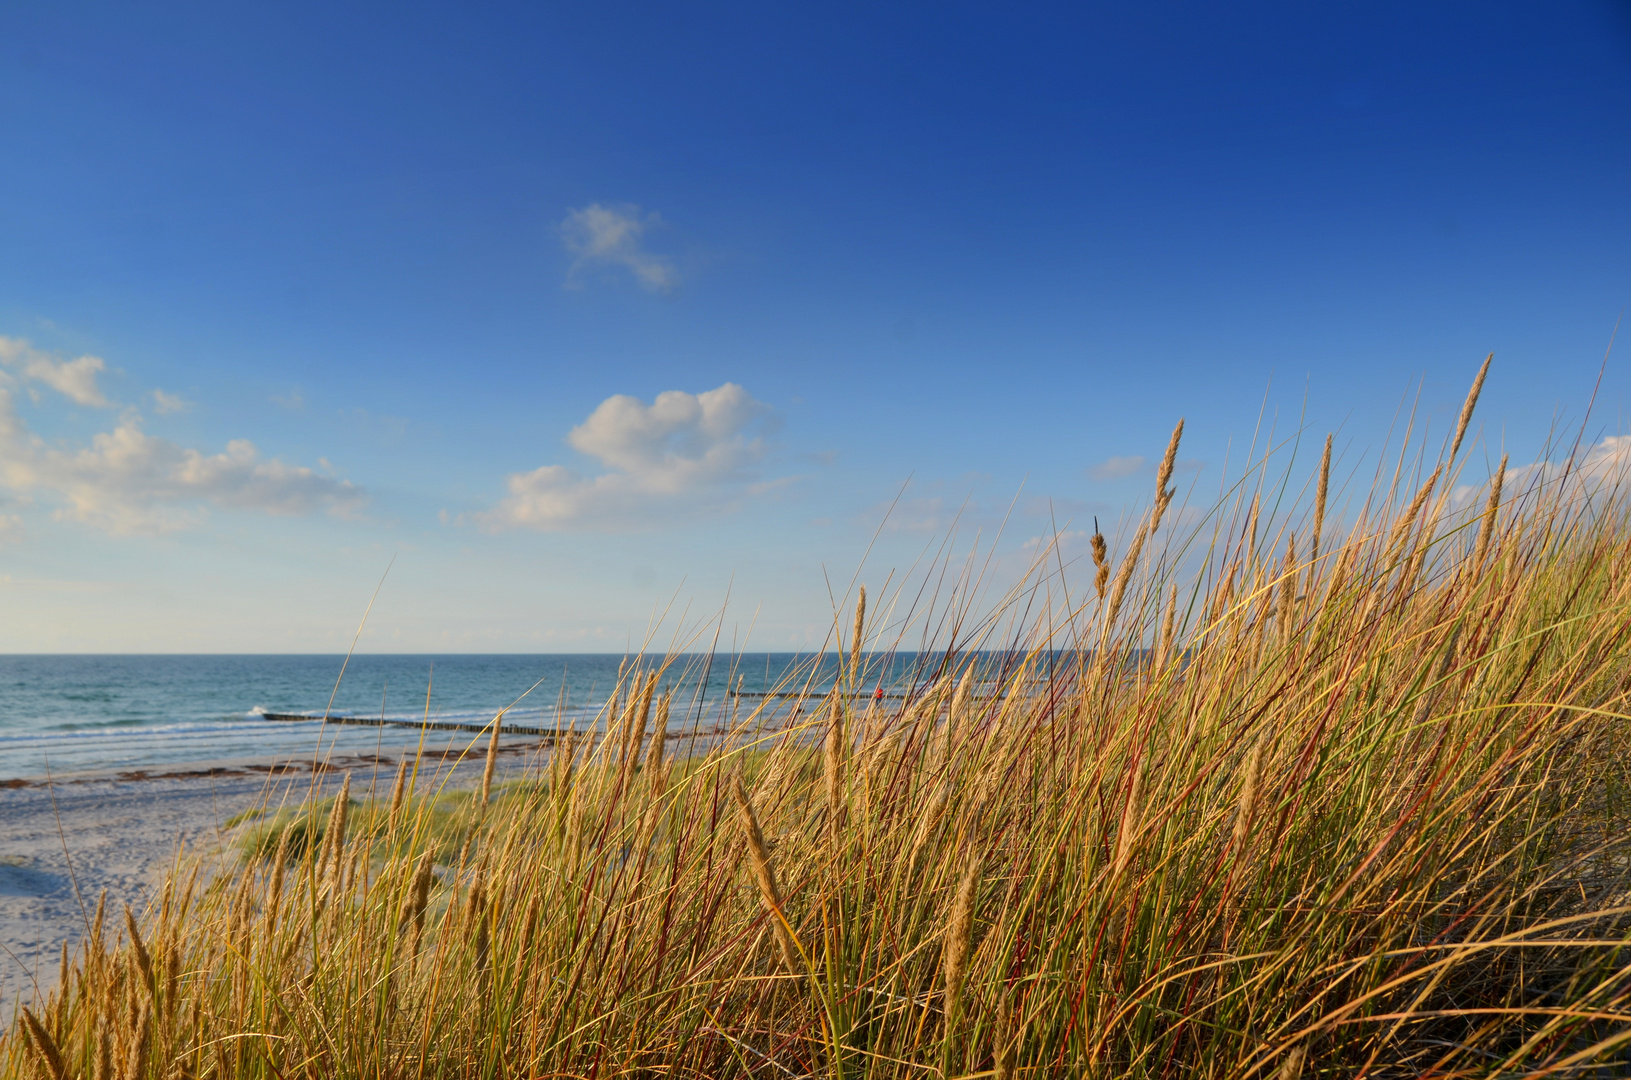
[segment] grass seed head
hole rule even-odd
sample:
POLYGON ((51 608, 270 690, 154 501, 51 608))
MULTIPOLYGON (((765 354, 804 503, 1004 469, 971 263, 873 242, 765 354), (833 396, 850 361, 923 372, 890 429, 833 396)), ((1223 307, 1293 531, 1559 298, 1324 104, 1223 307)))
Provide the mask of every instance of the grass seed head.
POLYGON ((624 753, 625 769, 631 771, 641 755, 647 730, 650 720, 652 704, 658 676, 656 671, 651 671, 646 676, 640 689, 638 701, 633 708, 624 753))
POLYGON ((1418 491, 1404 514, 1398 519, 1389 542, 1390 556, 1396 555, 1411 531, 1416 521, 1437 483, 1443 468, 1442 463, 1431 475, 1418 491))
POLYGON ((1177 583, 1170 585, 1170 592, 1162 623, 1154 665, 1156 671, 1163 670, 1171 660, 1174 642, 1177 596, 1177 583))
POLYGON ((325 851, 331 876, 337 877, 341 869, 341 862, 345 848, 347 823, 350 798, 349 794, 351 775, 348 771, 343 778, 341 789, 332 806, 330 817, 325 830, 325 851))
POLYGON ((970 861, 960 878, 950 913, 945 925, 943 945, 943 972, 946 988, 946 1013, 949 1023, 954 1023, 961 1010, 964 986, 972 942, 975 904, 982 866, 977 858, 970 861))
POLYGON ((1257 807, 1266 739, 1260 737, 1253 746, 1241 770, 1241 778, 1232 838, 1232 846, 1238 857, 1249 837, 1250 829, 1257 807))
POLYGON ((1131 777, 1126 801, 1118 830, 1117 844, 1111 871, 1112 880, 1121 878, 1131 859, 1135 838, 1139 828, 1145 771, 1142 761, 1135 757, 1131 765, 1131 777))
POLYGON ((1322 455, 1317 486, 1314 519, 1310 544, 1311 560, 1317 561, 1320 547, 1321 535, 1326 512, 1330 473, 1333 437, 1330 433, 1326 438, 1322 455))
POLYGON ((1124 600, 1127 588, 1137 564, 1147 535, 1146 528, 1142 524, 1135 533, 1134 538, 1118 569, 1105 613, 1105 625, 1107 632, 1114 624, 1124 600))
POLYGON ((949 707, 945 726, 946 756, 947 760, 962 742, 964 735, 964 729, 969 709, 969 699, 972 692, 976 661, 970 660, 965 668, 949 707))
POLYGON ((145 999, 140 1006, 134 1026, 134 1037, 131 1042, 127 1065, 126 1076, 134 1080, 142 1076, 149 1053, 152 1033, 152 1007, 145 999))
POLYGON ((1508 456, 1503 454, 1500 465, 1491 478, 1490 489, 1485 512, 1480 523, 1472 564, 1475 573, 1482 568, 1486 560, 1488 551, 1495 527, 1508 460, 1508 456))
POLYGON ((860 677, 860 658, 864 634, 867 595, 864 584, 859 587, 859 594, 856 607, 852 635, 850 662, 851 677, 858 685, 860 677))
POLYGON ((38 1060, 54 1080, 67 1080, 68 1075, 66 1066, 61 1053, 50 1033, 29 1008, 25 1006, 21 1010, 26 1029, 31 1037, 38 1060))
POLYGON ((433 880, 434 852, 428 848, 420 857, 414 871, 406 910, 402 920, 404 928, 411 928, 413 946, 415 950, 423 932, 424 919, 433 880))
POLYGON ((1449 454, 1449 460, 1453 461, 1461 445, 1475 408, 1484 382, 1493 359, 1493 352, 1487 356, 1472 385, 1463 406, 1449 454))
POLYGON ((738 807, 742 830, 762 902, 772 920, 774 932, 783 962, 791 972, 798 969, 798 952, 787 923, 780 894, 760 827, 751 801, 744 788, 740 774, 732 774, 731 793, 738 807))
POLYGON ((1160 522, 1175 493, 1168 485, 1174 471, 1177 453, 1184 427, 1184 419, 1180 418, 1171 435, 1168 446, 1158 471, 1155 500, 1149 532, 1153 534, 1158 530, 1160 522))
POLYGON ((843 762, 845 747, 843 704, 837 688, 834 688, 823 751, 824 783, 830 830, 836 839, 843 808, 843 762))
POLYGON ((662 695, 658 705, 655 724, 646 758, 646 768, 654 780, 664 765, 665 746, 674 691, 671 689, 662 695))
POLYGON ((392 789, 388 814, 388 821, 394 825, 398 819, 406 792, 406 783, 410 766, 409 759, 405 754, 399 764, 392 789))
POLYGON ((1090 540, 1092 557, 1096 568, 1095 579, 1095 588, 1099 601, 1104 602, 1110 572, 1108 563, 1107 544, 1095 516, 1095 531, 1090 540))
POLYGON ((1246 523, 1245 534, 1247 541, 1247 555, 1245 560, 1248 571, 1255 569, 1256 563, 1256 553, 1258 544, 1261 507, 1261 491, 1254 492, 1246 523))
POLYGON ((494 717, 485 759, 480 794, 480 803, 484 806, 489 802, 493 776, 495 771, 502 725, 502 712, 494 717))
POLYGON ((1278 630, 1282 642, 1289 641, 1294 615, 1298 581, 1295 547, 1295 535, 1288 535, 1288 542, 1281 575, 1279 581, 1279 595, 1278 630))
POLYGON ((114 1069, 113 1037, 109 1022, 105 1019, 98 1027, 98 1042, 95 1080, 116 1080, 114 1069))
POLYGON ((131 951, 143 984, 149 995, 155 993, 157 988, 150 954, 143 940, 138 924, 130 907, 126 903, 124 910, 127 931, 130 938, 131 951))

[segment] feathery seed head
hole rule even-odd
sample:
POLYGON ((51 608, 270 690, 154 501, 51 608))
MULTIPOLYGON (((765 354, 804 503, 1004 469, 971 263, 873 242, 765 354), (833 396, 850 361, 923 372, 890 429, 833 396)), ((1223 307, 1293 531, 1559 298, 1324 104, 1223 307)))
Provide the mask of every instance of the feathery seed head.
POLYGON ((1106 589, 1109 579, 1109 568, 1106 542, 1095 516, 1094 523, 1095 531, 1091 539, 1091 553, 1096 568, 1095 587, 1098 598, 1102 603, 1105 599, 1106 589))
POLYGON ((492 781, 495 770, 502 724, 502 711, 493 720, 491 734, 485 758, 481 787, 480 802, 483 807, 489 802, 492 781))
POLYGON ((1242 776, 1233 831, 1232 844, 1238 856, 1249 834, 1250 826, 1256 810, 1266 738, 1259 738, 1250 752, 1242 769, 1242 776))
POLYGON ((1126 590, 1141 553, 1147 534, 1146 529, 1141 525, 1135 534, 1131 545, 1123 558, 1110 593, 1110 599, 1105 611, 1105 627, 1107 631, 1114 623, 1125 597, 1126 590))
POLYGON ((1475 570, 1484 566, 1496 521, 1508 459, 1504 453, 1500 465, 1490 480, 1490 491, 1484 516, 1479 529, 1472 564, 1475 570))
POLYGON ((1316 494, 1315 514, 1310 547, 1312 561, 1317 561, 1323 524, 1326 512, 1332 450, 1333 436, 1328 434, 1324 445, 1316 494))
POLYGON ((30 1034, 38 1059, 54 1080, 67 1080, 67 1069, 59 1049, 47 1029, 26 1005, 21 1010, 27 1032, 30 1034))
POLYGON ((1160 522, 1175 493, 1168 485, 1175 467, 1176 455, 1184 427, 1184 419, 1180 418, 1170 438, 1168 447, 1158 471, 1155 502, 1149 531, 1152 535, 1158 530, 1160 522))
POLYGON ((1173 583, 1170 588, 1169 598, 1166 607, 1161 628, 1158 648, 1155 659, 1155 667, 1157 671, 1164 669, 1171 659, 1174 642, 1177 593, 1177 584, 1173 583))
POLYGON ((834 688, 823 754, 824 776, 830 829, 835 837, 840 821, 843 802, 843 784, 842 769, 845 744, 842 701, 839 690, 834 688))
POLYGON ((1394 554, 1410 532, 1427 501, 1443 470, 1442 462, 1433 472, 1414 497, 1408 508, 1395 525, 1389 544, 1394 554))
POLYGON ((969 863, 960 879, 944 934, 943 955, 943 972, 946 984, 947 1005, 946 1014, 949 1019, 959 1016, 968 960, 971 949, 974 911, 981 870, 980 860, 976 858, 969 863))
POLYGON ((141 1002, 135 1025, 135 1037, 132 1041, 127 1062, 126 1076, 133 1078, 141 1076, 147 1060, 151 1040, 152 1018, 151 1004, 145 999, 141 1002))
POLYGON ((1280 590, 1278 619, 1281 642, 1289 641, 1294 614, 1298 580, 1298 573, 1296 567, 1295 534, 1289 534, 1282 572, 1279 583, 1280 590))
POLYGON ((1481 367, 1470 389, 1459 418, 1457 427, 1448 458, 1453 461, 1463 440, 1493 358, 1493 353, 1489 353, 1481 367))
POLYGON ((406 782, 409 770, 409 761, 406 755, 400 761, 393 785, 388 816, 388 820, 394 824, 397 819, 405 796, 406 782))
POLYGON ((674 691, 671 689, 663 694, 658 704, 655 727, 652 732, 645 766, 655 779, 657 773, 662 768, 669 720, 674 691))
POLYGON ((852 636, 850 662, 851 679, 860 680, 860 656, 864 634, 864 629, 866 606, 866 588, 863 584, 859 588, 859 595, 856 607, 852 636))
POLYGON ((137 922, 129 905, 125 903, 124 910, 127 931, 130 937, 131 950, 144 985, 150 994, 156 992, 156 986, 151 958, 143 940, 137 922))
POLYGON ((340 869, 340 863, 345 844, 349 802, 351 775, 348 771, 343 778, 341 788, 333 804, 325 832, 325 847, 331 874, 337 875, 340 869))
POLYGON ((797 970, 797 950, 783 911, 781 899, 765 843, 750 799, 743 785, 740 773, 732 774, 731 794, 737 804, 744 837, 763 904, 771 918, 782 959, 789 970, 797 970))
POLYGON ((1111 879, 1119 878, 1126 869, 1132 855, 1135 837, 1139 826, 1144 780, 1143 762, 1135 759, 1131 766, 1131 776, 1127 799, 1118 831, 1117 844, 1111 871, 1111 879))

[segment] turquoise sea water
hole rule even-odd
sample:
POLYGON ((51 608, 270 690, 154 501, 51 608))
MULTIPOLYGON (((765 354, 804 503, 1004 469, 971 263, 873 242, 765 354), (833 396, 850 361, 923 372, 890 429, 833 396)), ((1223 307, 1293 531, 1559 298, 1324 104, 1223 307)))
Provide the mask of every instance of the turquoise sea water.
MULTIPOLYGON (((262 713, 324 714, 341 669, 343 656, 234 655, 182 656, 0 655, 0 780, 91 770, 146 770, 199 762, 314 753, 320 738, 338 754, 413 746, 421 733, 412 727, 368 728, 265 720, 262 713)), ((333 715, 482 723, 539 683, 505 720, 521 727, 589 726, 606 699, 623 657, 590 655, 359 655, 351 658, 333 701, 333 715)), ((830 687, 835 661, 790 654, 686 657, 663 682, 677 689, 673 725, 718 721, 730 687, 753 693, 773 689, 796 670, 801 681, 813 670, 815 688, 830 687)), ((922 665, 904 654, 884 663, 868 683, 896 686, 913 682, 922 665)), ((426 745, 463 747, 478 736, 435 731, 426 745)))

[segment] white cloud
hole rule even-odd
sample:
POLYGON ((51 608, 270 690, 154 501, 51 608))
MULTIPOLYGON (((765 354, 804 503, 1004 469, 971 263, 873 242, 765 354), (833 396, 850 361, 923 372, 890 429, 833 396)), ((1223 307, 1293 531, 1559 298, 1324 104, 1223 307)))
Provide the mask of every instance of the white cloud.
POLYGON ((655 212, 642 218, 639 206, 609 207, 596 203, 584 208, 570 211, 560 227, 563 244, 575 257, 568 276, 569 283, 576 283, 585 270, 596 267, 622 268, 628 270, 642 287, 653 292, 670 293, 680 284, 677 272, 669 259, 643 250, 642 243, 646 229, 661 222, 655 212))
POLYGON ((744 497, 763 493, 777 484, 754 483, 753 469, 767 453, 762 432, 772 418, 770 408, 736 384, 729 383, 697 395, 681 391, 664 391, 649 406, 633 396, 617 395, 607 399, 566 439, 572 447, 600 462, 609 472, 587 478, 567 466, 549 465, 507 477, 508 496, 488 511, 475 516, 488 529, 526 527, 544 531, 583 529, 611 531, 655 527, 682 515, 733 510, 744 497))
POLYGON ((1620 484, 1626 480, 1631 469, 1631 436, 1608 436, 1590 449, 1581 464, 1581 471, 1587 478, 1608 484, 1620 484))
MULTIPOLYGON (((1576 459, 1572 467, 1567 462, 1547 461, 1509 467, 1503 481, 1504 499, 1532 488, 1542 488, 1568 479, 1566 497, 1573 498, 1594 495, 1625 487, 1631 476, 1631 436, 1607 436, 1576 459)), ((1479 485, 1477 489, 1457 488, 1452 497, 1460 497, 1465 492, 1476 490, 1478 500, 1487 496, 1487 485, 1479 485)))
MULTIPOLYGON (((1631 435, 1605 437, 1570 461, 1547 460, 1507 467, 1502 486, 1502 503, 1507 504, 1535 494, 1560 498, 1567 502, 1589 499, 1595 501, 1613 495, 1631 495, 1631 435)), ((1450 494, 1449 505, 1452 510, 1482 511, 1489 493, 1489 481, 1454 486, 1450 494)))
POLYGON ((154 404, 154 410, 161 415, 183 413, 190 411, 193 407, 193 403, 184 399, 177 395, 173 395, 155 388, 151 393, 154 404))
POLYGON ((90 444, 76 449, 50 445, 27 429, 14 410, 10 392, 0 388, 0 486, 26 496, 40 494, 59 504, 55 517, 76 520, 117 535, 165 533, 198 524, 212 507, 294 516, 321 510, 344 515, 360 504, 363 492, 348 482, 320 476, 308 468, 262 458, 249 440, 231 440, 222 454, 209 455, 144 433, 140 414, 128 412, 112 431, 95 435, 90 444))
POLYGON ((104 360, 87 354, 72 360, 65 360, 32 346, 27 340, 0 336, 0 366, 14 372, 24 380, 42 383, 64 395, 77 404, 105 408, 109 403, 97 385, 97 377, 105 368, 104 360))
POLYGON ((1137 474, 1145 468, 1146 460, 1142 455, 1112 457, 1103 462, 1090 467, 1087 472, 1092 479, 1102 481, 1123 478, 1137 474))

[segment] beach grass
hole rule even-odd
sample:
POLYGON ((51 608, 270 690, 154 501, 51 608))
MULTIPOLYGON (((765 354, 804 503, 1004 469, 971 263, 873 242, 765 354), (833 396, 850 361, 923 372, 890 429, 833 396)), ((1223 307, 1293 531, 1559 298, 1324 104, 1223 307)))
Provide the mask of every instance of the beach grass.
POLYGON ((1176 431, 1149 511, 1115 538, 1096 536, 1081 592, 1059 546, 1044 546, 1026 579, 1000 597, 977 600, 973 572, 935 577, 912 615, 845 604, 832 645, 842 660, 835 686, 786 681, 788 695, 693 740, 657 739, 661 656, 633 658, 596 734, 564 739, 525 781, 450 792, 402 777, 389 799, 339 796, 245 822, 239 846, 197 872, 175 876, 145 914, 105 911, 50 998, 21 1013, 0 1046, 7 1075, 69 1077, 1267 1077, 1603 1075, 1620 1069, 1631 1037, 1631 861, 1627 857, 1627 695, 1631 680, 1631 531, 1617 480, 1580 454, 1548 467, 1459 480, 1474 387, 1455 436, 1432 461, 1407 440, 1369 490, 1337 504, 1329 439, 1319 466, 1254 467, 1207 512, 1172 506, 1176 431), (923 671, 899 699, 870 693, 909 626, 923 671))

